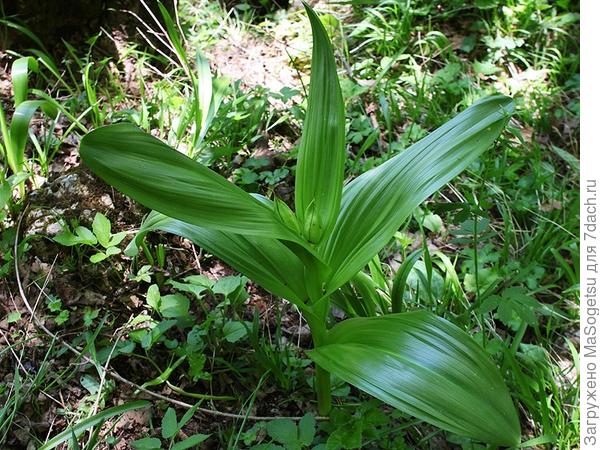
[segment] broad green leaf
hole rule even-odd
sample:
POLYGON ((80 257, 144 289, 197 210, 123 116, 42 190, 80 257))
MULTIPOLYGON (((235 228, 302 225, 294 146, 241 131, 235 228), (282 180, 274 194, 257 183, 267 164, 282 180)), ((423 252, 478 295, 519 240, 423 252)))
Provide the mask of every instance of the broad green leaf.
POLYGON ((111 223, 107 217, 100 213, 96 213, 92 225, 92 229, 97 239, 99 244, 106 248, 109 246, 110 239, 111 233, 111 223))
POLYGON ((97 242, 97 240, 93 233, 88 229, 82 226, 77 226, 74 235, 68 228, 64 228, 58 235, 54 237, 54 241, 55 241, 62 245, 67 246, 71 246, 79 244, 91 245, 95 245, 97 242))
POLYGON ((438 233, 442 230, 443 224, 442 218, 438 215, 430 212, 425 212, 419 207, 414 211, 413 215, 416 221, 422 225, 426 229, 434 233, 438 233))
POLYGON ((91 394, 93 395, 97 393, 100 386, 100 383, 98 379, 88 374, 84 374, 81 378, 80 381, 81 385, 91 394))
POLYGON ((225 340, 231 343, 234 343, 245 337, 247 334, 247 329, 243 322, 237 321, 227 321, 223 327, 223 332, 225 340))
POLYGON ((311 67, 310 89, 307 109, 298 157, 296 173, 296 210, 299 220, 304 226, 305 237, 312 242, 319 243, 332 227, 339 212, 344 174, 345 152, 345 111, 332 48, 326 30, 313 10, 305 4, 313 35, 313 49, 311 67))
POLYGON ((218 279, 214 284, 211 289, 214 294, 218 294, 222 295, 226 297, 233 293, 240 288, 243 279, 239 276, 226 276, 218 279))
POLYGON ((372 257, 391 239, 393 235, 419 204, 460 173, 494 142, 508 120, 514 106, 510 98, 502 96, 493 96, 479 101, 435 131, 400 154, 378 167, 366 172, 348 184, 344 189, 339 217, 329 239, 322 246, 322 250, 329 265, 335 269, 329 280, 326 291, 331 292, 343 284, 367 264, 372 257))
MULTIPOLYGON (((246 236, 195 226, 166 216, 153 211, 144 222, 137 237, 131 244, 135 245, 148 231, 160 230, 172 233, 186 238, 220 258, 239 272, 249 277, 268 291, 297 304, 301 304, 308 297, 304 280, 304 266, 301 260, 286 246, 277 240, 254 236, 246 236)), ((131 245, 126 251, 130 256, 132 252, 131 245)))
POLYGON ((117 124, 103 127, 89 133, 81 140, 80 153, 82 158, 95 173, 108 183, 142 204, 169 216, 195 225, 233 233, 297 240, 296 236, 277 219, 273 209, 258 200, 201 164, 189 158, 131 124, 117 124))
POLYGON ((367 318, 360 318, 343 321, 330 330, 324 345, 311 351, 309 356, 328 371, 360 389, 403 411, 446 430, 495 445, 508 446, 518 445, 520 437, 519 421, 508 391, 498 370, 485 353, 467 333, 445 320, 425 311, 420 311, 367 318))
POLYGON ((298 441, 298 430, 296 425, 291 419, 278 419, 267 422, 266 429, 269 436, 274 440, 279 443, 286 445, 287 448, 292 447, 293 449, 300 448, 298 441))
POLYGON ((300 443, 307 446, 313 443, 316 431, 316 423, 315 416, 310 413, 306 413, 298 423, 298 435, 300 443))
POLYGON ((82 226, 75 227, 75 233, 77 237, 79 243, 90 245, 94 245, 97 243, 97 239, 90 229, 82 226))
POLYGON ((110 246, 116 246, 120 244, 126 236, 128 232, 122 231, 124 232, 119 232, 115 234, 111 234, 108 244, 110 246))
POLYGON ((209 289, 214 285, 214 281, 203 275, 192 275, 184 278, 184 282, 173 280, 169 280, 165 283, 173 286, 177 290, 183 292, 188 292, 194 294, 198 299, 202 298, 202 293, 209 289))
POLYGON ((66 246, 72 246, 77 244, 78 242, 77 238, 71 231, 67 229, 63 229, 63 231, 56 235, 53 239, 53 240, 61 245, 66 246))
POLYGON ((175 436, 179 430, 177 418, 175 410, 172 408, 168 408, 163 417, 161 423, 161 434, 164 439, 169 439, 175 436))
POLYGON ((520 287, 512 287, 504 290, 501 297, 497 295, 491 295, 485 299, 480 308, 480 312, 484 314, 498 308, 497 315, 498 319, 508 326, 513 320, 515 312, 520 319, 525 321, 530 326, 537 324, 536 312, 540 311, 542 306, 537 300, 529 295, 526 290, 520 287))
POLYGON ((160 308, 161 297, 158 285, 152 284, 147 291, 146 298, 146 302, 154 311, 159 312, 160 308))
POLYGON ((120 253, 122 251, 118 248, 113 246, 108 246, 110 247, 106 248, 105 252, 107 256, 112 256, 120 253))
POLYGON ((189 299, 185 296, 181 294, 169 294, 161 297, 160 304, 160 313, 163 317, 168 318, 175 318, 184 317, 188 315, 189 309, 189 299))
POLYGON ((17 322, 21 319, 21 313, 18 311, 11 311, 13 312, 9 312, 7 316, 7 323, 9 324, 17 322))

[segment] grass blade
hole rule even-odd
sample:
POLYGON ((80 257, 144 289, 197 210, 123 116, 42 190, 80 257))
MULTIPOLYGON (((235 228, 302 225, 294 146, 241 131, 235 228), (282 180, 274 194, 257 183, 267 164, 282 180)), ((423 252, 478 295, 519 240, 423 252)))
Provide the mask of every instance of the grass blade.
POLYGON ((114 416, 124 414, 124 413, 132 410, 144 408, 150 405, 150 402, 142 400, 127 403, 116 407, 109 408, 91 417, 85 419, 71 427, 68 428, 51 439, 38 449, 41 450, 49 450, 55 448, 59 445, 71 439, 73 435, 77 436, 88 429, 97 425, 114 416))

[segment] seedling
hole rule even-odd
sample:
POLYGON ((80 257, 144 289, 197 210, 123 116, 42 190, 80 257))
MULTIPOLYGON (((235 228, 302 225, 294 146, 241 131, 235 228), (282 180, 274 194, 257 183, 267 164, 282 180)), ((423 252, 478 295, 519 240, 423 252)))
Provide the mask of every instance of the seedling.
POLYGON ((145 233, 158 229, 184 236, 231 265, 267 290, 296 304, 310 326, 315 347, 309 354, 316 364, 316 386, 319 414, 328 414, 331 408, 330 373, 402 411, 450 431, 495 445, 515 446, 520 442, 519 420, 502 377, 483 349, 465 332, 449 322, 424 310, 350 319, 328 328, 331 296, 352 279, 385 246, 420 203, 460 173, 494 142, 508 121, 514 105, 511 99, 500 95, 482 99, 432 133, 393 158, 344 185, 345 146, 345 111, 330 41, 317 15, 306 5, 313 33, 312 71, 307 111, 297 162, 294 211, 281 200, 248 194, 221 176, 132 125, 118 124, 97 129, 83 138, 80 150, 83 160, 100 177, 134 199, 155 210, 147 218, 136 241, 140 243, 145 233))
POLYGON ((92 263, 100 262, 111 256, 121 253, 121 250, 117 247, 126 236, 126 232, 121 232, 114 234, 111 233, 111 224, 108 218, 100 213, 96 213, 92 226, 92 230, 82 226, 76 226, 73 231, 66 227, 53 239, 58 243, 65 246, 87 245, 94 248, 98 251, 89 258, 92 263))
MULTIPOLYGON (((211 436, 200 433, 185 437, 184 439, 178 437, 179 433, 187 423, 193 416, 199 404, 190 409, 178 421, 176 411, 172 408, 168 408, 163 417, 161 423, 161 437, 170 444, 165 448, 173 450, 182 450, 191 448, 195 448, 211 436)), ((164 448, 161 444, 161 439, 148 437, 136 440, 131 443, 134 450, 160 450, 164 448)))
POLYGON ((54 320, 56 324, 61 325, 65 323, 69 318, 70 314, 69 310, 63 308, 62 300, 55 296, 51 295, 45 300, 49 310, 53 315, 54 320))

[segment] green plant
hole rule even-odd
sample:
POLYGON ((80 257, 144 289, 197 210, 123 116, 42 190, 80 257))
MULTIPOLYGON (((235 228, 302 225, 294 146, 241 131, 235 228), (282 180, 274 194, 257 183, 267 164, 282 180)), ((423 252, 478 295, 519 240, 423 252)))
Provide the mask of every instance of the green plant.
MULTIPOLYGON (((22 183, 27 177, 19 176, 25 169, 25 149, 28 138, 29 125, 34 115, 38 109, 43 108, 52 117, 54 112, 50 103, 45 100, 27 100, 29 90, 28 83, 30 71, 38 71, 37 61, 31 57, 23 57, 15 60, 12 66, 11 75, 14 94, 14 111, 9 125, 4 108, 0 108, 0 131, 2 138, 0 145, 0 152, 9 169, 17 179, 6 179, 6 168, 0 168, 0 181, 3 191, 7 189, 9 194, 15 185, 21 186, 21 193, 23 193, 22 183)), ((4 198, 0 203, 0 208, 4 208, 6 202, 4 198)))
POLYGON ((296 171, 295 214, 282 200, 247 194, 223 178, 130 124, 121 124, 100 128, 83 137, 80 153, 87 165, 104 180, 153 210, 135 241, 139 243, 146 232, 157 229, 184 236, 217 256, 274 294, 288 299, 301 310, 311 329, 315 349, 308 353, 316 363, 316 390, 320 414, 328 414, 331 407, 330 373, 404 411, 447 430, 496 445, 517 445, 521 436, 518 417, 499 372, 481 347, 454 324, 425 311, 420 311, 351 319, 329 327, 330 296, 352 279, 381 250, 421 202, 461 172, 495 141, 514 109, 510 97, 494 96, 481 100, 400 154, 343 186, 345 158, 344 107, 332 50, 327 34, 316 14, 306 5, 313 32, 313 52, 310 94, 296 171))
MULTIPOLYGON (((168 408, 163 417, 161 423, 161 435, 163 439, 168 441, 169 445, 165 448, 172 450, 183 450, 196 447, 210 437, 210 435, 199 433, 183 438, 177 438, 179 433, 194 415, 199 405, 199 403, 186 412, 180 420, 178 421, 176 411, 172 408, 168 408)), ((163 447, 159 438, 146 437, 132 442, 131 445, 136 450, 161 450, 163 447)))
MULTIPOLYGON (((20 361, 25 358, 28 346, 34 338, 29 336, 22 330, 11 336, 10 345, 0 349, 0 358, 6 358, 11 353, 18 363, 14 364, 11 380, 4 380, 0 385, 0 443, 4 444, 14 429, 14 423, 18 418, 20 410, 32 396, 36 396, 51 384, 48 375, 52 373, 51 364, 54 353, 54 346, 50 345, 46 353, 41 360, 36 371, 25 371, 20 361)), ((10 324, 10 312, 7 319, 10 324)))
POLYGON ((49 295, 46 299, 46 303, 50 312, 52 313, 54 320, 56 324, 61 325, 65 323, 69 318, 71 312, 67 309, 63 309, 63 304, 61 299, 53 295, 49 295))
MULTIPOLYGON (((178 63, 191 85, 191 92, 186 93, 187 97, 191 96, 192 101, 183 101, 184 110, 178 119, 175 134, 178 142, 191 126, 192 137, 188 151, 188 156, 196 158, 200 155, 201 144, 216 113, 219 108, 228 84, 228 79, 218 77, 212 78, 209 63, 200 52, 196 52, 196 58, 195 71, 185 51, 185 38, 180 32, 181 28, 171 16, 162 3, 158 2, 159 9, 166 28, 166 42, 162 41, 176 57, 178 63)), ((155 16, 154 20, 159 23, 155 16)))
POLYGON ((259 437, 260 431, 264 430, 267 436, 266 443, 256 444, 248 448, 255 450, 268 449, 302 450, 310 447, 314 440, 317 429, 314 415, 307 413, 296 423, 288 419, 279 419, 268 422, 259 422, 241 435, 241 440, 247 445, 259 440, 264 440, 259 437))
POLYGON ((151 276, 153 275, 152 266, 150 265, 144 265, 139 268, 135 274, 131 273, 128 274, 128 279, 135 282, 139 283, 143 282, 150 283, 151 281, 151 276))
MULTIPOLYGON (((74 448, 79 448, 77 445, 77 437, 87 430, 96 427, 96 430, 100 430, 102 425, 107 420, 114 416, 121 415, 129 411, 144 408, 148 406, 149 402, 143 400, 139 400, 126 403, 122 405, 109 408, 83 420, 68 428, 47 441, 40 447, 40 450, 49 450, 57 447, 62 443, 70 441, 74 444, 74 448)), ((91 448, 95 448, 94 444, 91 448)))
POLYGON ((114 235, 111 231, 111 224, 108 218, 100 213, 96 213, 93 221, 91 230, 83 226, 76 226, 72 232, 67 226, 53 239, 58 243, 65 246, 70 246, 85 245, 90 246, 98 251, 89 258, 92 263, 98 263, 114 255, 118 254, 122 251, 117 247, 126 236, 126 232, 119 232, 114 235), (96 244, 100 245, 99 249, 96 244))

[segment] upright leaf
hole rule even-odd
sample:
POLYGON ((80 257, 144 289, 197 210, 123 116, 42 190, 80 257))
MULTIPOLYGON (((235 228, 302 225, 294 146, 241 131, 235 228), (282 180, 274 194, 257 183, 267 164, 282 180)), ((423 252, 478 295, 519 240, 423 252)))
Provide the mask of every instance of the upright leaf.
POLYGON ((200 123, 197 123, 197 132, 203 135, 207 124, 207 120, 213 96, 213 81, 208 60, 199 52, 197 52, 196 59, 196 63, 198 76, 197 81, 197 92, 196 92, 199 111, 200 123))
POLYGON ((25 100, 16 107, 11 121, 10 130, 10 140, 11 144, 10 149, 7 149, 7 161, 14 174, 20 171, 24 162, 24 154, 28 136, 30 122, 37 110, 46 106, 46 101, 42 100, 25 100))
POLYGON ((406 258, 402 263, 394 276, 391 294, 391 304, 392 312, 397 313, 401 312, 406 284, 409 276, 415 264, 424 252, 420 249, 413 252, 409 255, 406 258))
POLYGON ((92 225, 92 229, 99 243, 104 247, 109 247, 111 232, 111 222, 106 216, 101 213, 96 213, 92 225))
POLYGON ((331 292, 343 284, 367 264, 370 260, 388 241, 418 205, 460 173, 494 142, 507 122, 514 106, 510 98, 503 96, 493 96, 479 101, 435 131, 400 154, 376 168, 369 170, 348 184, 344 189, 339 217, 329 238, 322 246, 323 253, 329 265, 335 269, 328 283, 327 292, 331 292))
POLYGON ((131 124, 123 123, 100 128, 89 133, 82 140, 80 150, 81 157, 92 170, 105 181, 140 203, 169 216, 201 227, 212 228, 232 233, 296 240, 297 236, 278 220, 272 208, 263 203, 201 164, 189 158, 131 124))
POLYGON ((31 57, 22 57, 15 60, 12 65, 11 74, 14 96, 14 104, 17 108, 21 103, 27 99, 28 89, 29 70, 38 71, 38 65, 36 60, 31 57))
POLYGON ((176 435, 179 430, 176 413, 173 408, 168 408, 162 419, 161 424, 161 434, 164 439, 171 439, 176 435))
POLYGON ((311 68, 310 90, 304 128, 299 151, 296 175, 296 195, 295 199, 297 215, 304 227, 305 237, 310 241, 316 243, 331 229, 339 211, 344 174, 345 148, 345 114, 343 101, 336 70, 335 60, 330 42, 325 29, 317 16, 309 6, 304 4, 311 24, 313 36, 313 48, 311 68))
POLYGON ((320 366, 360 389, 401 410, 446 430, 495 445, 514 446, 519 443, 520 429, 519 420, 507 389, 498 371, 482 348, 478 346, 470 336, 449 322, 428 312, 419 311, 368 318, 351 319, 341 322, 329 332, 324 345, 311 351, 310 356, 320 366))

